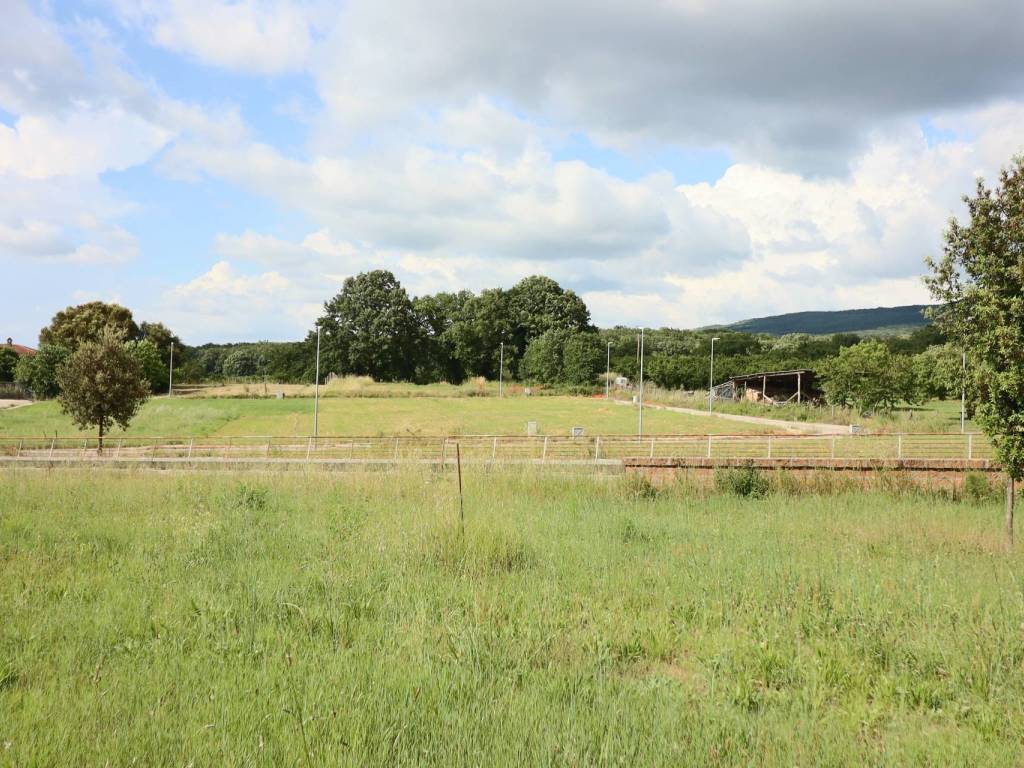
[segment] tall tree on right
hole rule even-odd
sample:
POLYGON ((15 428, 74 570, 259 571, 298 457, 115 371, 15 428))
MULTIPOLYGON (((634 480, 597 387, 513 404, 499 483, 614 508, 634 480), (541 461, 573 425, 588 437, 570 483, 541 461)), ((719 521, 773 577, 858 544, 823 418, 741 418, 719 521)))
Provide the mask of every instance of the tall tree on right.
POLYGON ((992 441, 1007 476, 1006 529, 1011 547, 1013 539, 1014 482, 1024 476, 1024 156, 1018 156, 1001 172, 998 185, 990 190, 979 177, 974 197, 964 196, 970 219, 965 225, 952 218, 945 234, 944 253, 940 260, 927 260, 931 273, 925 280, 934 297, 943 304, 936 314, 936 321, 949 338, 970 357, 976 403, 975 417, 992 441))

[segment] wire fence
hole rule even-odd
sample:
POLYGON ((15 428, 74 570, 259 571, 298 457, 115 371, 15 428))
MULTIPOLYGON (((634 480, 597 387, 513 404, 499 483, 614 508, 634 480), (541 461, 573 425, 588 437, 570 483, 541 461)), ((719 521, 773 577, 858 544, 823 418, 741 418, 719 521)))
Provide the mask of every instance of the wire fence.
POLYGON ((161 437, 107 437, 101 446, 97 438, 0 437, 0 457, 30 460, 150 461, 168 459, 188 461, 243 460, 386 462, 444 462, 454 458, 454 444, 458 442, 463 460, 474 462, 617 462, 627 458, 818 459, 993 459, 992 444, 981 434, 933 434, 907 433, 867 435, 660 435, 642 437, 613 435, 571 437, 487 435, 451 436, 363 436, 280 437, 262 436, 161 437))

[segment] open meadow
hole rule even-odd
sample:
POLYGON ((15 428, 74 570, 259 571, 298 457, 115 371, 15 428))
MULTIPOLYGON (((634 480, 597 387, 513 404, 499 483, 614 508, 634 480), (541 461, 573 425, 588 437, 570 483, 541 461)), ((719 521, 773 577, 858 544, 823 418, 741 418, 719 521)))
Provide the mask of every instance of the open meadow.
MULTIPOLYGON (((588 434, 634 434, 637 428, 637 408, 584 396, 437 397, 325 397, 320 400, 319 433, 323 435, 401 435, 526 434, 527 421, 536 420, 541 434, 569 435, 572 426, 583 426, 588 434)), ((243 435, 288 436, 313 434, 313 398, 258 399, 250 398, 156 398, 146 402, 127 431, 111 430, 110 436, 239 436, 243 435)), ((75 426, 55 401, 45 401, 0 413, 0 436, 78 436, 95 434, 75 426)), ((645 416, 645 433, 704 434, 767 432, 769 427, 713 418, 647 409, 645 416)))
POLYGON ((675 484, 660 491, 628 477, 475 470, 465 476, 465 525, 460 531, 456 477, 450 472, 220 474, 6 469, 0 476, 0 761, 6 764, 127 765, 481 765, 1020 765, 1024 759, 1024 586, 1021 554, 1005 552, 999 501, 967 502, 937 496, 859 491, 826 496, 777 492, 755 500, 675 484))

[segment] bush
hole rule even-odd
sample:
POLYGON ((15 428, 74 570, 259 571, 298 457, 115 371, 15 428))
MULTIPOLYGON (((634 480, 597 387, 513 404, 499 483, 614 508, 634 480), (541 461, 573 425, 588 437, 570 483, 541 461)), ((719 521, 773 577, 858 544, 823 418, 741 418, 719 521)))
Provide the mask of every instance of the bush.
POLYGON ((715 471, 715 485, 717 490, 743 497, 763 498, 768 495, 770 488, 769 480, 760 471, 753 467, 745 467, 733 469, 720 469, 715 471))
POLYGON ((963 494, 965 498, 973 502, 993 501, 1000 498, 1002 493, 1001 487, 993 484, 985 473, 979 472, 969 472, 965 474, 963 489, 963 494))
POLYGON ((628 472, 623 479, 622 490, 625 497, 632 500, 653 499, 657 497, 659 492, 657 488, 646 475, 636 472, 628 472))

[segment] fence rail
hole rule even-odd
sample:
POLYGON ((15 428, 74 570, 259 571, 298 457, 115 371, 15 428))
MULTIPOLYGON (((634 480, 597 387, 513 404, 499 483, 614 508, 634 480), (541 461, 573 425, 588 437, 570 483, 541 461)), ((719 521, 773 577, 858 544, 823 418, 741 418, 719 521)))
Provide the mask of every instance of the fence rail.
POLYGON ((0 437, 0 457, 29 460, 150 461, 161 459, 192 460, 254 460, 385 462, 443 462, 454 458, 454 443, 459 443, 463 460, 481 462, 618 462, 626 458, 797 459, 994 459, 992 445, 982 434, 905 434, 835 435, 658 435, 646 437, 607 435, 581 437, 482 435, 444 437, 405 436, 391 437, 354 436, 288 437, 252 436, 226 437, 117 437, 104 439, 101 451, 97 438, 0 437))

